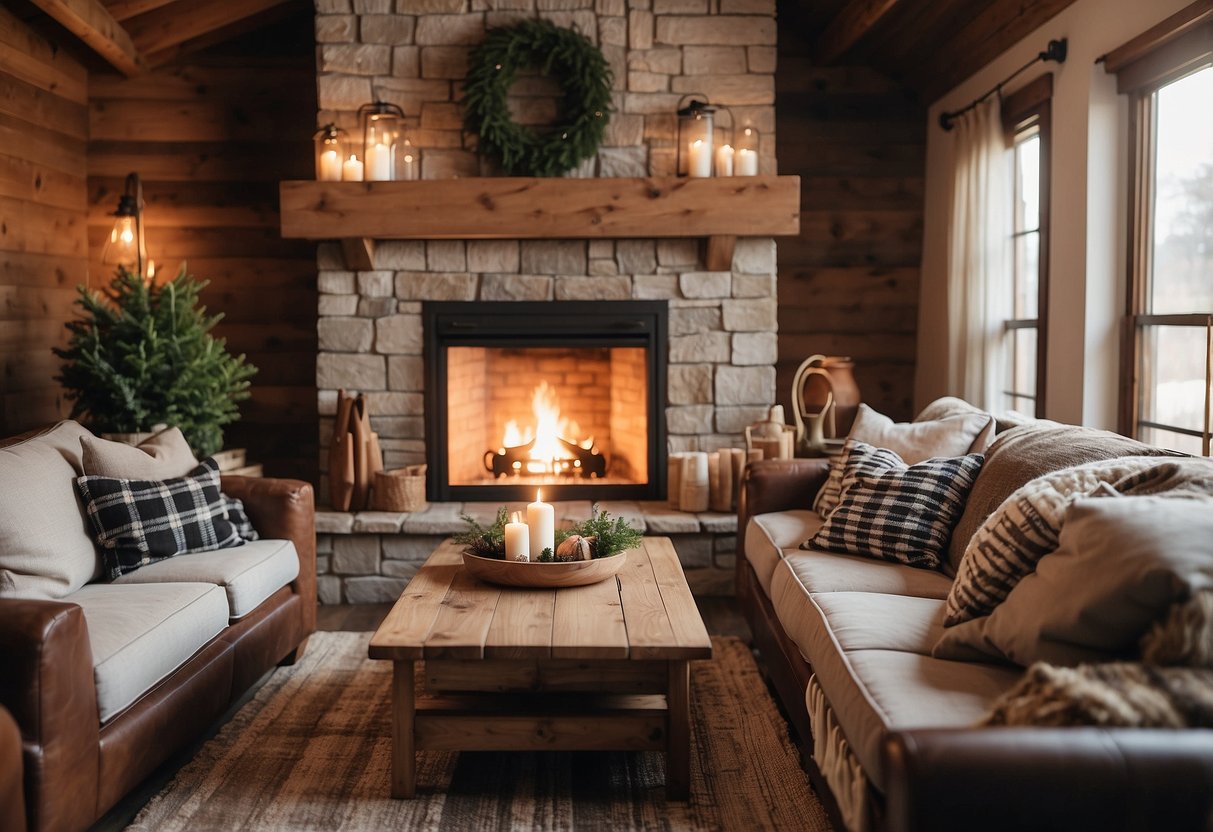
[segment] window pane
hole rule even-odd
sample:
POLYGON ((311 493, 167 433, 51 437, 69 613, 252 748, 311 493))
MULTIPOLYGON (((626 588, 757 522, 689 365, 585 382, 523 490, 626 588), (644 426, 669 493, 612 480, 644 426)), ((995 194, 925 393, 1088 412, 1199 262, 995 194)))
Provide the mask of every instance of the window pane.
POLYGON ((1150 292, 1150 310, 1157 314, 1213 311, 1213 203, 1213 98, 1213 66, 1192 74, 1161 88, 1156 94, 1157 124, 1153 226, 1153 265, 1150 292))
POLYGON ((1202 430, 1204 421, 1206 342, 1206 332, 1203 327, 1151 326, 1142 331, 1142 387, 1141 418, 1146 421, 1194 430, 1202 430))
POLYGON ((1005 344, 1008 351, 1006 393, 1007 397, 1006 406, 1030 415, 1035 414, 1036 378, 1036 357, 1037 331, 1034 326, 1007 330, 1005 344))
POLYGON ((1154 428, 1143 428, 1140 433, 1141 441, 1168 449, 1197 456, 1202 455, 1202 438, 1154 428))
POLYGON ((1036 318, 1038 314, 1039 246, 1039 232, 1035 231, 1015 237, 1015 285, 1014 314, 1017 319, 1036 318))
POLYGON ((1021 231, 1039 228, 1040 200, 1039 186, 1040 182, 1040 138, 1038 134, 1018 141, 1015 146, 1018 196, 1016 210, 1015 231, 1021 231))

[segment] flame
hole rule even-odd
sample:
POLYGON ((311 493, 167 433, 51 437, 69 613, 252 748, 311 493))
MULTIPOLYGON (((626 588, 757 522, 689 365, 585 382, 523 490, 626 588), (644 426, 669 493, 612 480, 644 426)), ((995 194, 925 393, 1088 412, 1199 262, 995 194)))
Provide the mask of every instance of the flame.
POLYGON ((532 409, 534 424, 521 427, 516 420, 509 420, 503 429, 502 448, 515 447, 533 442, 529 455, 530 461, 525 464, 527 473, 537 474, 555 472, 568 465, 567 461, 575 458, 562 444, 561 439, 587 449, 593 448, 594 437, 578 438, 582 431, 577 422, 561 415, 557 392, 544 380, 535 388, 532 398, 532 409))

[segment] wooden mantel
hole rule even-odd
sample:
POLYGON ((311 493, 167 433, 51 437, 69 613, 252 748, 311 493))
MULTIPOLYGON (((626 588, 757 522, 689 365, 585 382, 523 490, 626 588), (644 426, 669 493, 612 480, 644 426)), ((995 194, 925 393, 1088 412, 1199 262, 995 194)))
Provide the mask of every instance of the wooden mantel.
POLYGON ((282 236, 288 238, 341 240, 351 269, 373 269, 374 239, 522 239, 707 238, 706 266, 710 270, 728 270, 732 259, 733 245, 737 236, 785 236, 799 233, 800 179, 797 175, 720 178, 516 178, 504 177, 360 183, 348 182, 287 181, 280 184, 282 236))

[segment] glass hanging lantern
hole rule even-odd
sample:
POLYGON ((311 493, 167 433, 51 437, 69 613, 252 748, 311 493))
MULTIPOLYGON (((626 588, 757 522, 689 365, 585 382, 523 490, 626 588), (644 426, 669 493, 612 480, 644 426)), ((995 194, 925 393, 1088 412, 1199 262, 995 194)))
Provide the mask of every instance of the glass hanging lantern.
POLYGON ((147 261, 142 216, 144 205, 141 181, 137 173, 131 173, 126 178, 124 192, 120 197, 116 210, 113 215, 117 219, 103 248, 101 256, 102 262, 108 265, 116 265, 141 276, 145 276, 144 263, 148 263, 146 277, 150 280, 154 275, 155 265, 147 261))
POLYGON ((730 177, 734 175, 735 148, 733 143, 734 121, 731 111, 727 106, 720 105, 717 109, 718 118, 714 133, 713 175, 717 177, 730 177), (720 118, 727 115, 727 119, 720 118))
POLYGON ((406 136, 403 141, 400 153, 399 179, 407 181, 415 180, 420 177, 420 149, 412 145, 410 139, 406 136))
POLYGON ((348 133, 330 122, 320 129, 314 136, 316 155, 316 181, 342 181, 342 166, 346 159, 347 150, 349 146, 348 133))
POLYGON ((714 116, 717 111, 716 107, 707 102, 706 96, 691 94, 680 99, 677 110, 678 122, 678 176, 701 177, 708 177, 712 176, 714 141, 714 116), (683 101, 690 101, 684 106, 683 101))
POLYGON ((403 130, 404 112, 398 105, 377 101, 360 107, 358 113, 363 129, 363 150, 364 180, 369 181, 391 181, 396 179, 396 150, 403 130))
POLYGON ((734 176, 757 176, 759 172, 759 154, 760 136, 758 130, 750 126, 746 126, 737 131, 735 137, 734 176))

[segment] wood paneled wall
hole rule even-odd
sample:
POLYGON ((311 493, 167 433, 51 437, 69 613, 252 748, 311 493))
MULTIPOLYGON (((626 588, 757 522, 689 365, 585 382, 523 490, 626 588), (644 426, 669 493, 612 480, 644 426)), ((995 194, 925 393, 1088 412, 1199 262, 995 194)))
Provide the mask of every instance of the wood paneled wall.
MULTIPOLYGON (((280 238, 277 191, 279 180, 312 177, 312 137, 316 109, 314 61, 310 42, 292 55, 268 56, 240 46, 216 54, 200 53, 184 65, 167 67, 133 80, 110 74, 92 76, 89 104, 88 221, 90 252, 97 258, 127 172, 138 171, 144 183, 146 246, 161 275, 175 274, 184 260, 192 274, 211 281, 202 298, 209 311, 225 314, 216 331, 234 352, 244 352, 260 371, 253 379, 252 399, 241 404, 242 419, 225 430, 226 446, 248 447, 250 460, 265 463, 267 474, 315 480, 318 454, 315 380, 317 295, 314 244, 280 238)), ((108 268, 93 266, 94 285, 109 280, 108 268)))
POLYGON ((88 128, 88 76, 85 68, 0 6, 0 436, 7 436, 57 420, 69 410, 54 379, 60 365, 50 348, 66 343, 65 321, 70 317, 75 286, 87 280, 86 197, 86 155, 88 128))
POLYGON ((921 251, 925 157, 925 108, 899 85, 874 70, 858 67, 816 67, 797 52, 797 43, 781 29, 776 85, 777 152, 780 173, 802 176, 802 225, 799 237, 778 239, 779 353, 777 380, 780 401, 791 407, 790 384, 801 360, 815 353, 853 356, 864 402, 899 420, 911 418, 915 366, 916 328, 921 251))

